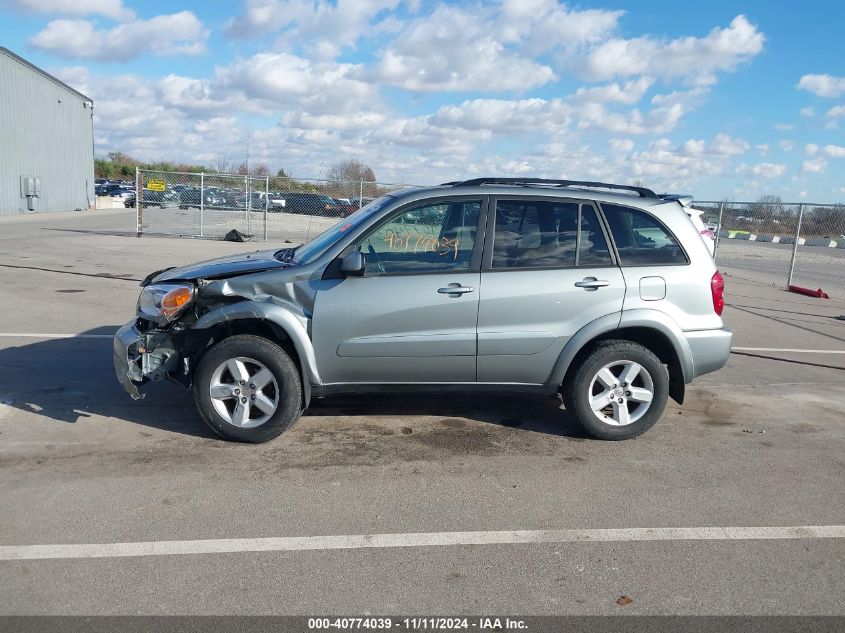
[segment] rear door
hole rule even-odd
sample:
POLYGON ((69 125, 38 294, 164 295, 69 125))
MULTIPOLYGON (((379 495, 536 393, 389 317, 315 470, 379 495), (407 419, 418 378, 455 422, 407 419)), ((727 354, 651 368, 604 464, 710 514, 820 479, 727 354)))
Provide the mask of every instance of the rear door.
POLYGON ((576 332, 591 321, 607 315, 621 315, 625 286, 624 278, 614 259, 604 227, 593 203, 560 198, 514 197, 491 199, 487 233, 483 261, 478 323, 478 381, 541 384, 547 380, 562 349, 576 332))

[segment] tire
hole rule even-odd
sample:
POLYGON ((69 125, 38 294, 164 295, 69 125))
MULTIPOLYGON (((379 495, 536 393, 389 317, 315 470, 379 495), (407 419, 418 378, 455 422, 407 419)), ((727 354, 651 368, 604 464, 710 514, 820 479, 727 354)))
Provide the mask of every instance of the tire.
POLYGON ((251 335, 237 335, 222 340, 205 353, 199 362, 193 379, 193 394, 198 411, 208 426, 217 434, 229 440, 254 443, 266 442, 278 436, 294 423, 302 413, 302 392, 299 372, 288 354, 279 346, 265 338, 251 335))
POLYGON ((587 433, 594 437, 605 440, 624 440, 639 436, 653 426, 663 414, 668 398, 669 378, 667 369, 652 351, 640 344, 625 340, 608 340, 597 343, 583 359, 563 386, 563 398, 566 409, 572 413, 587 433), (621 378, 633 375, 632 382, 625 383, 621 378), (598 406, 605 403, 604 407, 595 412, 592 405, 598 406))

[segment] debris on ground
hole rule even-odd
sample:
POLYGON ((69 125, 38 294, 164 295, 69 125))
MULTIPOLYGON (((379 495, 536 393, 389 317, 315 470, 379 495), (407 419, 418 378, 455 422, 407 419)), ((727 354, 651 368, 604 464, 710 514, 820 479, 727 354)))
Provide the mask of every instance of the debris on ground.
POLYGON ((235 229, 231 229, 223 238, 224 241, 237 242, 243 242, 251 240, 253 236, 242 233, 235 229))
POLYGON ((619 599, 616 600, 616 603, 621 606, 626 606, 632 603, 634 601, 630 597, 626 595, 622 595, 619 599))

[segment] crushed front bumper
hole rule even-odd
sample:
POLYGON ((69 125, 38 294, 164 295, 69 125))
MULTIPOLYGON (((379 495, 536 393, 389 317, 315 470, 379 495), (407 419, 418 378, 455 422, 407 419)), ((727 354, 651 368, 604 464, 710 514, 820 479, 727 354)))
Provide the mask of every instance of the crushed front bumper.
POLYGON ((149 381, 158 381, 166 377, 176 364, 178 356, 168 332, 153 331, 144 333, 137 328, 135 319, 119 329, 113 338, 113 359, 116 376, 118 380, 133 399, 141 399, 145 395, 139 390, 139 386, 149 381))
POLYGON ((113 359, 115 371, 118 380, 133 399, 142 399, 143 395, 136 386, 144 383, 138 350, 143 345, 144 339, 143 334, 136 328, 134 320, 119 329, 116 333, 113 340, 113 359))

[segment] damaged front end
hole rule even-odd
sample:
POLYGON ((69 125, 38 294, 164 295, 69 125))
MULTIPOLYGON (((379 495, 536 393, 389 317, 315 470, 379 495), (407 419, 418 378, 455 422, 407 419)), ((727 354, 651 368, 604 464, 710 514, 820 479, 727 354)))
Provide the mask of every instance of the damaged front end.
POLYGON ((140 399, 145 396, 138 388, 145 383, 151 381, 157 382, 167 377, 175 369, 179 356, 169 332, 156 331, 142 332, 138 326, 138 319, 121 327, 115 334, 113 356, 115 372, 118 380, 133 399, 140 399))
POLYGON ((144 398, 140 387, 149 382, 157 382, 167 378, 187 388, 191 386, 191 367, 196 357, 211 341, 216 331, 211 325, 218 323, 208 315, 218 309, 224 322, 227 318, 225 308, 234 303, 260 301, 285 296, 286 280, 280 278, 277 271, 291 266, 290 260, 267 251, 225 257, 180 268, 160 270, 147 276, 141 284, 142 290, 138 300, 136 318, 118 330, 114 338, 114 363, 117 379, 134 399, 144 398), (205 315, 205 322, 214 322, 207 325, 199 319, 205 315))
POLYGON ((114 338, 114 364, 117 377, 128 393, 136 400, 143 397, 138 387, 149 381, 159 381, 170 375, 178 361, 179 354, 172 338, 172 323, 194 303, 198 288, 192 283, 150 283, 149 277, 142 283, 143 289, 138 299, 136 319, 119 329, 114 338))

